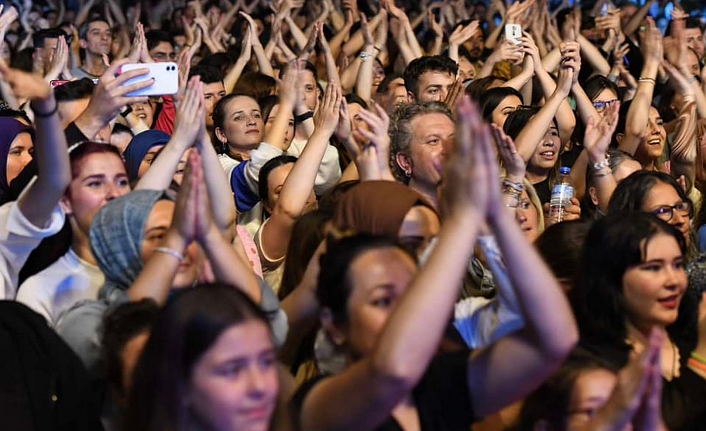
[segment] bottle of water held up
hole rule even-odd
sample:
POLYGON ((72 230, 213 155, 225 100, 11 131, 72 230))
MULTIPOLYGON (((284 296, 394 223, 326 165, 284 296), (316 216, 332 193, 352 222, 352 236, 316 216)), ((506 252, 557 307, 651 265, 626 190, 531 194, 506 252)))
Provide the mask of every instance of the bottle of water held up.
POLYGON ((559 174, 552 183, 549 217, 552 223, 556 223, 561 222, 564 218, 565 208, 571 205, 570 201, 574 196, 574 188, 569 177, 571 170, 569 167, 560 167, 559 174))

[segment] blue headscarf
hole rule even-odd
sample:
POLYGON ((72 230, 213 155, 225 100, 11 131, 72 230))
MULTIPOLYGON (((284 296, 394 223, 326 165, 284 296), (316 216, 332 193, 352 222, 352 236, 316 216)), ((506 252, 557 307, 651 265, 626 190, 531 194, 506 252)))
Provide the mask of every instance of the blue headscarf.
POLYGON ((169 141, 170 136, 163 131, 155 130, 147 130, 134 136, 130 143, 126 148, 123 154, 126 164, 128 176, 130 181, 138 179, 139 168, 147 153, 153 146, 164 145, 169 141))
POLYGON ((15 138, 21 133, 29 133, 33 138, 34 134, 34 131, 32 127, 24 124, 13 117, 0 117, 0 197, 4 196, 9 190, 9 184, 7 180, 7 164, 10 148, 15 138))
POLYGON ((143 235, 147 220, 152 209, 157 202, 163 199, 175 200, 164 191, 150 190, 137 190, 109 202, 98 211, 91 225, 89 236, 91 250, 101 270, 105 276, 105 283, 100 293, 100 297, 112 302, 114 295, 122 295, 133 283, 144 267, 144 262, 142 258, 142 245, 143 235))

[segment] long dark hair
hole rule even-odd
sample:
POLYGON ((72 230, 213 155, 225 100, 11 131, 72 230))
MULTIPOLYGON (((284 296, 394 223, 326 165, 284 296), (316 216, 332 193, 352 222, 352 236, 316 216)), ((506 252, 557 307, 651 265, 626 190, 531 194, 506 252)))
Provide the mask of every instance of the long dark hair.
POLYGON ((234 287, 221 284, 204 284, 176 293, 156 318, 151 334, 135 370, 129 405, 126 416, 125 429, 132 431, 173 431, 181 429, 188 418, 188 411, 183 404, 191 374, 196 363, 228 328, 245 322, 258 321, 265 325, 269 325, 262 311, 244 294, 234 287))
MULTIPOLYGON (((677 229, 651 214, 637 211, 619 211, 613 212, 595 222, 587 235, 583 250, 581 264, 573 289, 569 292, 569 298, 577 319, 582 345, 599 354, 619 367, 624 366, 627 362, 631 348, 626 342, 627 332, 625 302, 623 287, 623 277, 626 271, 644 261, 644 253, 650 240, 657 234, 667 234, 675 239, 683 254, 686 249, 685 239, 677 229)), ((690 346, 695 346, 695 315, 694 311, 697 306, 692 295, 686 294, 681 301, 678 320, 667 328, 670 339, 686 349, 690 346)))

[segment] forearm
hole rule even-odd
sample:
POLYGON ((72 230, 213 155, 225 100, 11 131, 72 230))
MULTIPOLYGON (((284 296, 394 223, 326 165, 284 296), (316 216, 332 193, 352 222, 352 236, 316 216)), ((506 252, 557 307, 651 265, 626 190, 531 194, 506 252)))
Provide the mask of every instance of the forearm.
POLYGON ((495 27, 486 39, 485 43, 485 47, 489 49, 494 49, 504 28, 505 22, 505 18, 504 18, 500 25, 495 27))
POLYGON ((150 167, 140 179, 134 190, 140 190, 144 189, 153 190, 167 190, 171 183, 174 174, 183 155, 189 144, 182 141, 179 137, 175 135, 170 140, 161 152, 159 156, 153 162, 150 167))
POLYGON ((655 0, 647 0, 643 6, 634 14, 630 20, 623 29, 624 35, 633 35, 637 30, 644 20, 653 4, 655 0))
POLYGON ((200 151, 203 162, 204 170, 204 176, 213 212, 214 221, 224 234, 230 232, 232 227, 236 221, 237 214, 233 198, 233 194, 227 177, 221 166, 214 148, 206 132, 201 139, 200 151))
POLYGON ((318 169, 329 143, 330 136, 319 130, 315 130, 297 161, 294 165, 283 186, 275 210, 287 214, 294 219, 300 215, 313 189, 318 169))
MULTIPOLYGON (((443 38, 438 36, 434 38, 434 42, 430 51, 427 55, 440 55, 442 51, 443 42, 443 38)), ((458 57, 453 61, 458 61, 458 57)))
MULTIPOLYGON (((44 227, 64 194, 71 180, 71 174, 66 140, 57 114, 43 118, 35 114, 35 122, 36 126, 34 150, 38 168, 38 178, 17 203, 22 214, 35 226, 44 227)), ((57 106, 53 94, 45 100, 32 102, 37 113, 44 113, 51 112, 57 106)))
POLYGON ((274 77, 274 71, 271 64, 270 59, 272 57, 267 55, 262 45, 259 41, 253 44, 253 50, 256 57, 260 73, 273 77, 274 77))
POLYGON ((356 57, 354 61, 350 63, 348 67, 341 73, 341 84, 342 90, 344 94, 351 92, 355 85, 359 70, 363 63, 360 57, 356 57))
POLYGON ((370 54, 369 58, 363 60, 358 72, 356 87, 356 94, 368 104, 371 102, 372 94, 373 69, 374 61, 374 45, 364 45, 363 52, 370 54))
POLYGON ((247 58, 241 54, 241 55, 233 66, 228 72, 223 80, 225 89, 229 95, 233 90, 245 67, 246 66, 250 56, 248 52, 247 58))
POLYGON ((630 139, 632 145, 628 146, 621 142, 621 148, 630 153, 634 154, 639 143, 639 139, 643 133, 648 121, 648 115, 652 100, 658 68, 658 64, 651 62, 646 62, 640 77, 648 79, 639 81, 637 90, 627 114, 625 135, 630 139))
POLYGON ((583 123, 587 124, 592 117, 596 123, 599 121, 600 117, 593 104, 593 103, 587 95, 579 83, 577 82, 572 87, 572 92, 576 103, 577 111, 583 123))
POLYGON ((404 20, 403 24, 403 28, 405 32, 407 42, 410 48, 416 57, 417 59, 425 55, 421 47, 412 27, 409 20, 404 20))
POLYGON ((207 256, 212 269, 217 280, 220 282, 232 285, 239 289, 258 305, 262 300, 262 294, 259 281, 257 277, 248 264, 239 257, 231 243, 223 236, 219 229, 211 229, 199 243, 207 256))
POLYGON ((285 21, 287 22, 290 33, 300 50, 303 50, 307 43, 308 38, 307 37, 294 21, 290 14, 285 17, 285 21))
POLYGON ((290 116, 293 111, 293 103, 290 96, 286 95, 280 102, 278 112, 269 131, 265 134, 264 141, 271 145, 286 152, 289 146, 285 147, 285 140, 286 134, 289 124, 290 116))
POLYGON ((538 112, 530 120, 525 126, 515 140, 516 147, 518 152, 526 164, 534 153, 537 146, 546 132, 549 128, 559 107, 564 100, 564 95, 555 92, 546 102, 538 112))
POLYGON ((542 67, 547 71, 555 71, 558 67, 561 61, 561 52, 559 48, 555 48, 545 56, 542 60, 542 67))
MULTIPOLYGON (((344 42, 349 36, 352 25, 347 23, 333 36, 333 38, 329 41, 329 45, 333 56, 336 57, 343 49, 344 55, 348 56, 353 54, 346 54, 346 46, 351 41, 349 40, 344 46, 344 42)), ((361 45, 362 43, 362 35, 361 37, 361 45)))
POLYGON ((599 50, 589 41, 584 36, 580 35, 576 37, 580 45, 582 55, 593 68, 597 72, 604 76, 608 75, 610 71, 610 66, 599 50))
MULTIPOLYGON (((170 292, 175 275, 182 261, 169 253, 154 252, 136 279, 128 290, 128 295, 131 301, 135 302, 147 298, 152 299, 160 305, 165 303, 170 292)), ((187 245, 177 232, 171 228, 166 234, 161 246, 180 254, 183 256, 187 245)))

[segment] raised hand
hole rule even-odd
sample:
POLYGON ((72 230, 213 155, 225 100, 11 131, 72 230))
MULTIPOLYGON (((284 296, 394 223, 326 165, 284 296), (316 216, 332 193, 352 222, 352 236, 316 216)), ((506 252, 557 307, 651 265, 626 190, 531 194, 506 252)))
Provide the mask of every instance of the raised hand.
POLYGON ((664 57, 663 46, 663 38, 661 33, 651 18, 646 18, 646 28, 643 34, 643 54, 646 61, 651 61, 657 63, 661 63, 664 57))
POLYGON ((461 45, 472 37, 478 31, 479 27, 479 21, 475 20, 465 26, 460 26, 455 29, 449 37, 449 45, 461 45))
POLYGON ((572 84, 576 84, 578 78, 581 65, 580 46, 578 42, 568 42, 560 44, 560 50, 562 54, 561 65, 562 68, 569 68, 573 71, 572 78, 572 84))
POLYGON ((502 128, 494 124, 490 124, 491 130, 494 139, 503 165, 507 173, 506 177, 510 181, 517 183, 521 183, 525 177, 526 169, 526 164, 518 152, 513 140, 505 134, 502 128))
POLYGON ((48 99, 53 93, 51 88, 47 82, 39 75, 29 73, 16 69, 10 68, 0 59, 0 74, 3 80, 7 82, 17 99, 40 100, 48 99))
POLYGON ((364 123, 369 127, 367 128, 359 128, 358 133, 368 140, 369 144, 374 147, 380 173, 386 179, 390 179, 394 178, 389 167, 390 147, 391 141, 390 142, 389 131, 390 120, 385 110, 376 103, 373 102, 374 113, 372 110, 361 110, 359 116, 364 123))
POLYGON ((360 14, 361 30, 364 40, 364 44, 367 46, 374 46, 375 42, 366 17, 365 14, 362 13, 360 14))
POLYGON ((318 37, 319 33, 319 27, 323 27, 323 23, 319 22, 316 22, 310 34, 306 44, 299 55, 298 59, 308 60, 312 54, 317 44, 318 37))
POLYGON ((173 136, 177 138, 179 142, 183 144, 185 148, 191 147, 201 135, 200 125, 205 117, 205 108, 202 103, 202 85, 199 77, 195 76, 190 79, 184 95, 178 108, 174 128, 173 136))
POLYGON ((63 70, 67 68, 69 53, 69 49, 64 36, 59 36, 56 50, 50 61, 50 66, 45 78, 46 80, 50 81, 58 78, 63 70))
POLYGON ((613 134, 617 126, 620 106, 620 102, 616 102, 608 108, 597 123, 594 117, 590 118, 586 126, 584 136, 584 147, 587 152, 592 163, 598 163, 605 159, 613 134))
POLYGON ((314 117, 315 131, 320 131, 328 135, 329 137, 332 136, 338 124, 340 114, 340 110, 342 98, 342 91, 340 85, 334 84, 329 84, 326 89, 323 99, 314 117))
POLYGON ((427 17, 426 17, 429 27, 434 34, 438 38, 442 38, 444 34, 441 24, 437 21, 432 7, 427 9, 427 17))
POLYGON ((194 228, 194 239, 201 244, 204 243, 209 234, 215 229, 218 229, 213 216, 213 210, 206 184, 202 158, 198 151, 192 150, 189 155, 188 165, 192 167, 191 171, 192 179, 192 189, 195 194, 195 198, 193 202, 195 215, 194 228))

